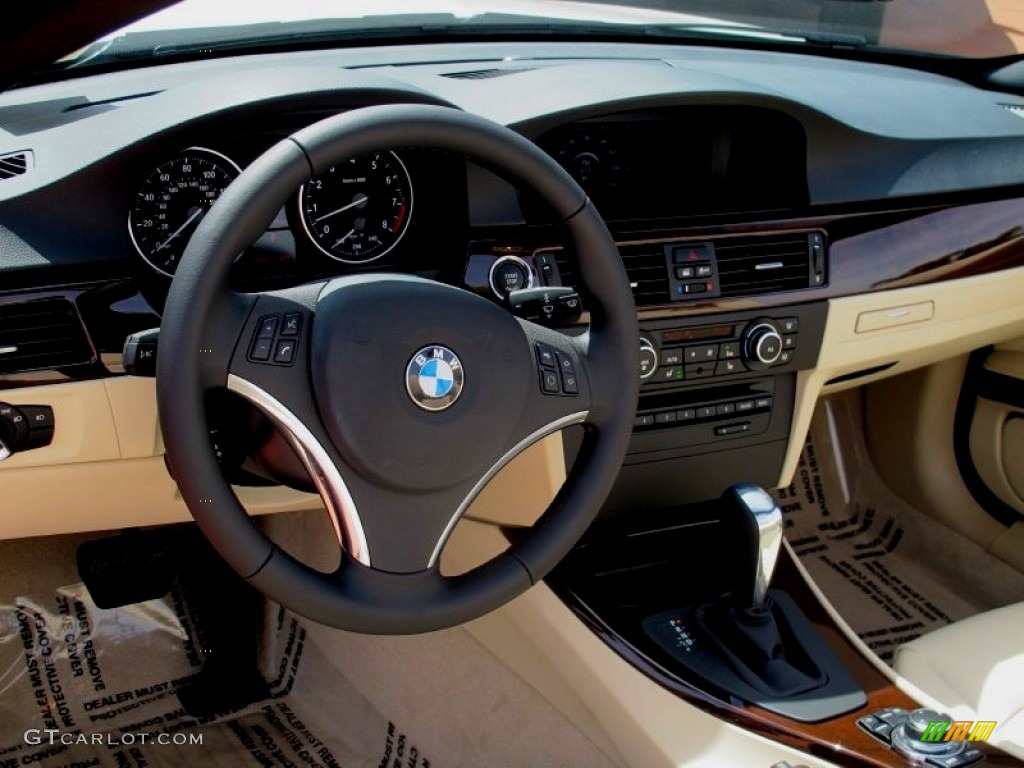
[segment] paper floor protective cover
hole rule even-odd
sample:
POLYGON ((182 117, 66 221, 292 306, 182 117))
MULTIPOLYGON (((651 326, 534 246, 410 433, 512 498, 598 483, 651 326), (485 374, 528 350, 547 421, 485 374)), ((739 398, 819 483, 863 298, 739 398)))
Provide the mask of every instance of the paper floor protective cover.
POLYGON ((920 512, 893 493, 877 475, 863 439, 859 393, 853 392, 827 398, 818 408, 792 485, 776 492, 785 517, 787 539, 805 567, 849 625, 879 657, 890 664, 896 647, 928 632, 979 612, 1024 600, 1024 576, 965 537, 920 512))
POLYGON ((312 768, 427 768, 438 765, 343 678, 317 678, 315 650, 304 650, 305 627, 282 611, 267 628, 264 675, 271 683, 272 698, 226 718, 203 722, 186 714, 175 694, 199 672, 206 649, 197 644, 186 606, 173 593, 165 598, 109 610, 98 609, 74 572, 74 548, 83 537, 53 537, 0 542, 0 768, 38 766, 42 768, 227 766, 308 766, 312 768), (303 709, 301 718, 292 692, 297 677, 310 665, 303 709), (329 693, 329 702, 315 701, 318 687, 329 693))

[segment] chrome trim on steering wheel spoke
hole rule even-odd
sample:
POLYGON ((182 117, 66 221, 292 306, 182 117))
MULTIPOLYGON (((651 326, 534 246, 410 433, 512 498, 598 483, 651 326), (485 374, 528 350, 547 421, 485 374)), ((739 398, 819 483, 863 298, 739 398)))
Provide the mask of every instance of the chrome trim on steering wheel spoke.
POLYGON ((544 438, 569 426, 584 423, 590 411, 580 411, 560 418, 541 427, 516 444, 497 461, 477 482, 457 509, 439 539, 429 561, 428 568, 432 568, 437 564, 444 546, 457 523, 489 482, 508 464, 527 449, 544 438))
POLYGON ((340 473, 321 444, 305 425, 277 399, 256 385, 234 374, 228 374, 227 388, 246 398, 262 410, 280 429, 308 471, 329 513, 338 541, 348 555, 363 565, 370 566, 370 555, 361 520, 351 495, 340 473))

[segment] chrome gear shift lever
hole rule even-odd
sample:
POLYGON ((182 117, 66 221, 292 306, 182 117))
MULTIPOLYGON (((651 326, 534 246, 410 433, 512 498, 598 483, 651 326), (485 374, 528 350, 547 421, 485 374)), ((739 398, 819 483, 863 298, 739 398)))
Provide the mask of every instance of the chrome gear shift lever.
POLYGON ((765 605, 769 584, 775 568, 783 536, 783 520, 781 510, 773 497, 760 487, 752 484, 741 484, 730 487, 723 496, 735 506, 736 516, 735 522, 749 554, 751 566, 749 593, 736 596, 744 607, 755 609, 765 605))

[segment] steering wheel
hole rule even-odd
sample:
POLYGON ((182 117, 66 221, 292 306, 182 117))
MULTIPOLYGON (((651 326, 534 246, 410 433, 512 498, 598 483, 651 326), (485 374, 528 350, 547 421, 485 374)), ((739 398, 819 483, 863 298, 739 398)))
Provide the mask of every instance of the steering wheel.
POLYGON ((620 256, 602 219, 573 178, 535 145, 509 129, 452 108, 416 105, 361 108, 313 124, 276 144, 238 176, 199 224, 174 276, 163 313, 157 371, 157 398, 168 463, 186 504, 204 534, 233 569, 269 597, 318 623, 378 635, 424 632, 463 623, 506 603, 545 576, 583 534, 608 494, 628 447, 638 390, 636 310, 620 256), (413 147, 458 154, 544 200, 569 233, 589 303, 588 332, 574 338, 520 319, 492 301, 450 285, 402 274, 359 274, 261 294, 241 294, 228 287, 228 272, 237 254, 255 242, 298 186, 340 161, 373 151, 413 147), (306 467, 331 518, 343 556, 334 573, 319 572, 278 548, 254 525, 221 474, 207 434, 204 395, 223 386, 250 400, 276 424, 306 467), (531 444, 571 424, 584 425, 583 446, 563 486, 541 518, 503 554, 464 574, 450 578, 439 573, 439 554, 456 523, 492 476, 531 444), (270 332, 275 342, 269 360, 259 338, 270 332))

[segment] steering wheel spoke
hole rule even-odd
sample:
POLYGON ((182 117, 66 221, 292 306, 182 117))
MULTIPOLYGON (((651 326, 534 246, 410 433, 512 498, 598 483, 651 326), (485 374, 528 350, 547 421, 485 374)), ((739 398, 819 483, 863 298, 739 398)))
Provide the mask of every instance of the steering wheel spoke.
POLYGON ((345 467, 326 433, 309 384, 310 344, 316 301, 326 283, 316 282, 284 290, 259 294, 238 337, 226 380, 227 388, 248 400, 269 418, 288 443, 306 470, 318 492, 330 518, 338 543, 348 557, 367 565, 369 558, 363 527, 345 475, 345 467))

